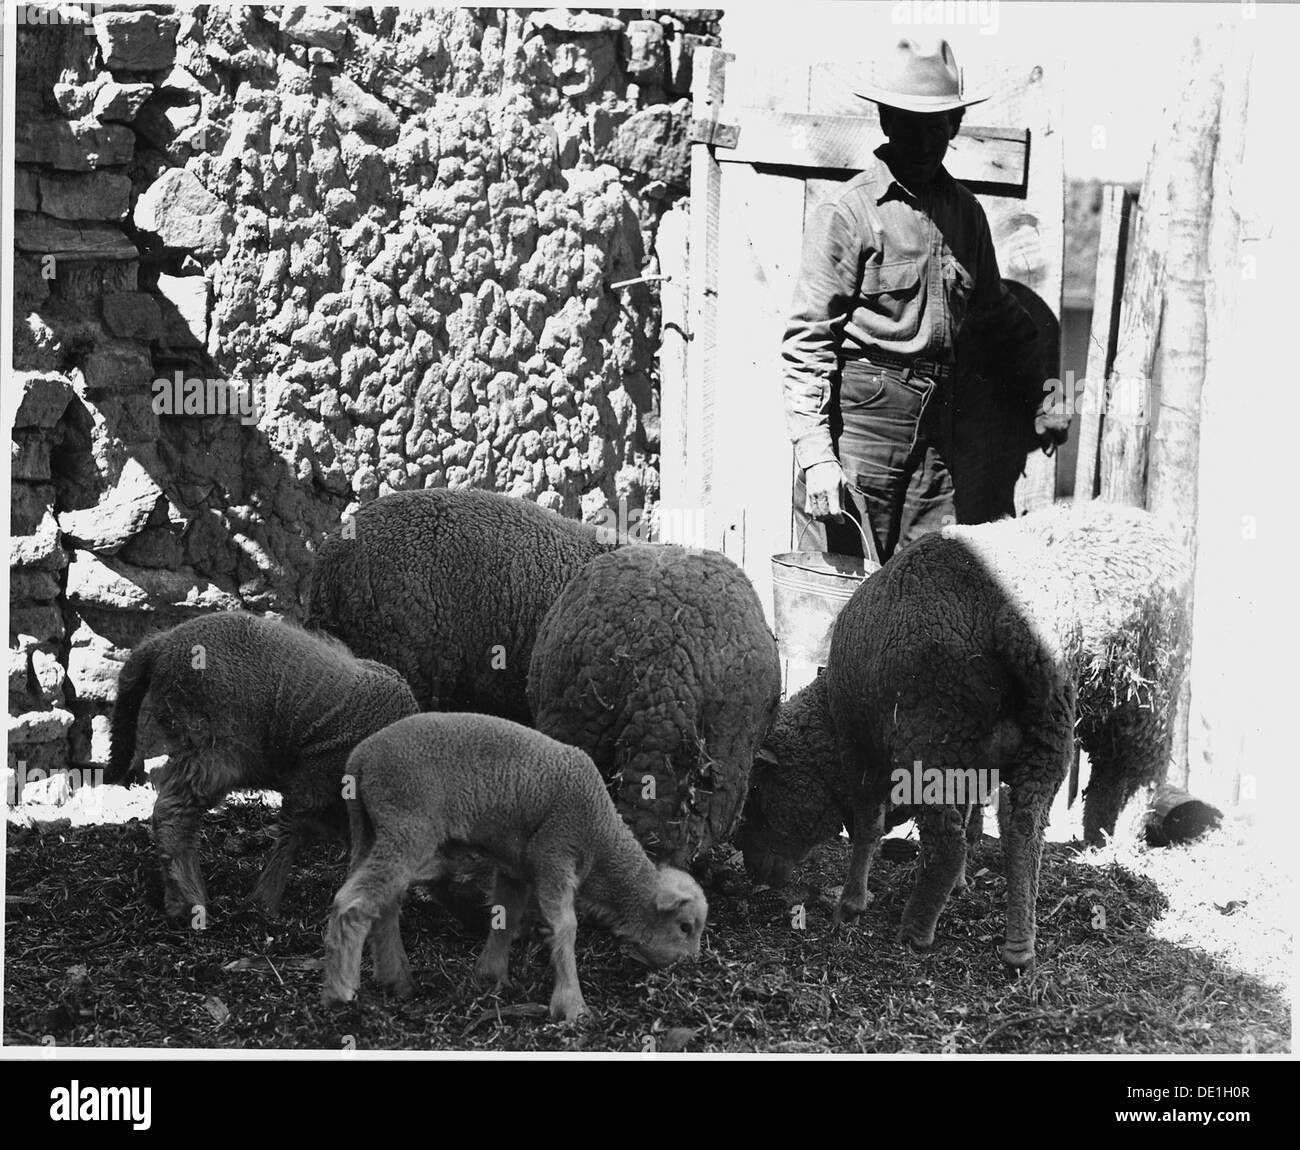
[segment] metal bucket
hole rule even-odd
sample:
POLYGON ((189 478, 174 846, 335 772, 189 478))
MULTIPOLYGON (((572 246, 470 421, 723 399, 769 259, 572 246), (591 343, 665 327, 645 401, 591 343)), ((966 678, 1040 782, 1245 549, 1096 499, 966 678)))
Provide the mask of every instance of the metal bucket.
MULTIPOLYGON (((881 565, 874 560, 822 551, 798 550, 771 556, 775 631, 781 657, 807 664, 826 666, 831 636, 836 617, 863 580, 881 565)), ((873 542, 855 519, 854 521, 863 535, 865 552, 875 556, 873 542)), ((809 521, 801 534, 799 543, 813 521, 809 521)))

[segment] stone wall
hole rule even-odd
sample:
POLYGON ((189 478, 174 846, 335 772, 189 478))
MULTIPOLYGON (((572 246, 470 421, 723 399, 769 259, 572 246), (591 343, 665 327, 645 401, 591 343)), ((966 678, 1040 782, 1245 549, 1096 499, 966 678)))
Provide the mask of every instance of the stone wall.
POLYGON ((623 499, 635 509, 658 493, 657 298, 652 286, 610 287, 655 270, 654 241, 660 215, 685 194, 690 56, 694 44, 716 42, 716 11, 189 7, 149 6, 44 9, 47 22, 20 27, 18 49, 15 332, 10 643, 10 766, 103 763, 117 670, 142 635, 200 611, 234 607, 295 613, 314 544, 358 503, 401 488, 480 486, 532 499, 571 516, 594 518, 623 499))

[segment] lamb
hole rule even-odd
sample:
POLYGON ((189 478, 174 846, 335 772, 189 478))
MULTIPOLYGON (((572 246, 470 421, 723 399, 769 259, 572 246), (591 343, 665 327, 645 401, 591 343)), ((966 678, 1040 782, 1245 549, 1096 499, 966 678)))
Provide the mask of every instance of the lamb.
MULTIPOLYGON (((837 620, 826 670, 809 697, 795 696, 777 721, 776 764, 758 764, 740 841, 749 868, 760 880, 781 882, 814 845, 849 824, 854 846, 837 918, 852 919, 866 907, 869 869, 895 782, 915 764, 1009 784, 1011 809, 1003 839, 1009 896, 1003 960, 1012 967, 1026 967, 1035 957, 1035 903, 1044 832, 1051 801, 1069 769, 1076 735, 1093 763, 1085 802, 1085 838, 1093 844, 1112 831, 1123 803, 1164 771, 1170 754, 1172 709, 1185 671, 1190 570, 1186 554, 1144 511, 1094 503, 1074 513, 1061 507, 981 526, 949 527, 908 547, 861 585, 837 620)), ((921 949, 931 946, 938 916, 964 865, 965 846, 955 794, 919 807, 923 859, 899 938, 921 949)))
POLYGON ((776 646, 751 583, 737 566, 721 554, 668 545, 629 546, 591 561, 560 595, 541 625, 529 670, 528 695, 538 731, 584 749, 616 787, 616 805, 653 856, 681 867, 714 843, 729 839, 741 815, 752 762, 774 715, 780 691, 780 670, 776 646))
POLYGON ((572 576, 591 559, 616 547, 612 532, 566 519, 528 501, 485 491, 431 489, 390 494, 362 507, 340 531, 325 540, 309 580, 304 617, 306 624, 334 634, 361 656, 384 661, 406 675, 423 709, 480 711, 529 723, 525 683, 534 640, 543 616, 572 576))
POLYGON ((698 884, 684 872, 654 865, 620 818, 594 764, 586 754, 508 720, 475 714, 428 713, 406 718, 358 744, 347 764, 357 794, 347 800, 353 846, 351 874, 336 896, 325 934, 326 956, 322 998, 327 1005, 352 1001, 358 987, 362 946, 369 935, 376 979, 406 998, 414 988, 398 924, 400 897, 411 882, 441 879, 466 858, 488 858, 495 869, 492 902, 503 912, 476 965, 476 975, 499 986, 508 983, 509 948, 533 896, 548 927, 555 982, 549 1010, 552 1018, 573 1020, 586 1011, 575 960, 576 906, 613 929, 649 964, 660 968, 698 954, 708 906, 698 884))
POLYGON ((165 910, 174 917, 208 902, 194 843, 201 814, 238 788, 267 788, 283 794, 275 846, 250 896, 270 914, 277 914, 294 854, 310 834, 343 834, 345 818, 340 782, 348 754, 362 738, 419 709, 410 688, 392 667, 354 657, 342 643, 278 620, 235 611, 197 617, 144 640, 130 655, 120 674, 112 724, 109 782, 124 782, 131 772, 140 708, 147 700, 172 758, 155 802, 152 827, 162 866, 165 910))

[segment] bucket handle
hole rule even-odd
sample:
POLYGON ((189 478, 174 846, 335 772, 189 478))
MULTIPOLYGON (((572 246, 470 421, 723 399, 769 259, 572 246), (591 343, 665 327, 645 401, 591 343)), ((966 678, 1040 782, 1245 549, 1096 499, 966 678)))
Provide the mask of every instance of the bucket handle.
MULTIPOLYGON (((851 515, 846 510, 841 513, 857 527, 864 544, 864 556, 879 567, 881 563, 873 536, 858 519, 851 515)), ((808 528, 819 521, 815 519, 809 518, 800 532, 796 540, 795 550, 801 550, 801 544, 808 528)))

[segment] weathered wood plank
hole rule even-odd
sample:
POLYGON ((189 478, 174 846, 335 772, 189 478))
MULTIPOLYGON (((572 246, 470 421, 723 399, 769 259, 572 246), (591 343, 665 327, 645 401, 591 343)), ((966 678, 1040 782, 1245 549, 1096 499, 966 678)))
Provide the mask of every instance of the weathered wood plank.
MULTIPOLYGON (((885 139, 875 118, 814 113, 805 113, 727 106, 722 119, 740 129, 736 146, 716 148, 717 161, 849 172, 861 171, 871 163, 873 152, 885 139)), ((946 166, 955 178, 1005 189, 1004 194, 1023 194, 1028 172, 1029 140, 1027 131, 1000 127, 963 127, 951 147, 946 166)))
MULTIPOLYGON (((685 492, 687 503, 702 507, 708 505, 713 473, 713 450, 716 431, 714 397, 716 384, 719 217, 722 174, 709 146, 698 142, 691 147, 691 225, 689 237, 689 313, 692 348, 688 359, 687 428, 688 479, 685 492)), ((731 55, 714 48, 700 48, 694 53, 692 86, 693 116, 698 120, 717 119, 723 105, 726 67, 731 55)))
POLYGON ((719 301, 717 406, 722 424, 715 454, 714 508, 732 523, 743 508, 743 566, 771 620, 771 554, 789 550, 793 453, 784 421, 781 344, 802 248, 803 181, 795 177, 759 173, 746 166, 727 166, 723 175, 721 281, 727 286, 719 301))
POLYGON ((661 306, 661 331, 659 357, 660 387, 660 504, 670 507, 684 507, 687 496, 689 467, 688 438, 687 335, 689 328, 687 235, 690 217, 684 206, 665 212, 658 227, 656 245, 660 273, 666 277, 659 282, 661 306))
POLYGON ((1085 374, 1082 410, 1076 423, 1078 442, 1074 494, 1075 500, 1091 500, 1097 491, 1098 454, 1107 379, 1110 373, 1119 326, 1119 304, 1123 288, 1123 276, 1130 224, 1135 197, 1120 185, 1110 185, 1105 189, 1101 218, 1090 336, 1085 374))

